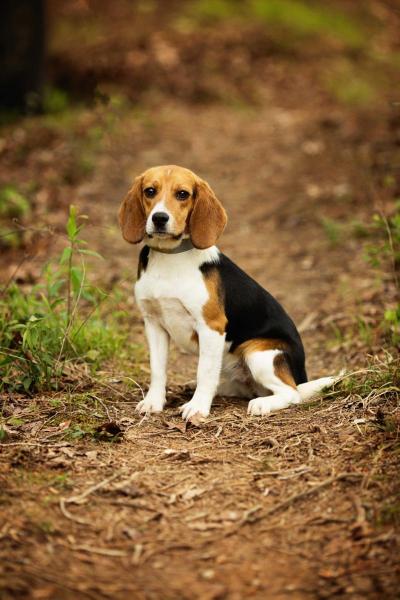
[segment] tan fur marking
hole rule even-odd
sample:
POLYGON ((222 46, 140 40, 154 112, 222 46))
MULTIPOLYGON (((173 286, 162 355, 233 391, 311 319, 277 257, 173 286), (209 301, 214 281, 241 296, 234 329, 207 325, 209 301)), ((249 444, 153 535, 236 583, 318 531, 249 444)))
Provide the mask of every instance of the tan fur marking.
POLYGON ((143 174, 143 189, 147 187, 154 187, 157 191, 156 197, 148 199, 144 195, 144 206, 146 218, 158 202, 163 201, 168 211, 174 216, 175 224, 175 228, 174 235, 180 235, 186 230, 188 221, 194 205, 194 192, 197 179, 196 175, 187 169, 172 165, 167 166, 155 167, 148 170, 143 174), (190 195, 188 199, 183 201, 176 198, 176 192, 182 189, 188 191, 190 195))
POLYGON ((190 217, 189 226, 192 243, 196 248, 203 249, 214 245, 226 226, 227 220, 226 212, 207 182, 206 182, 197 177, 196 182, 196 199, 190 217))
POLYGON ((241 344, 235 349, 234 353, 239 355, 244 358, 250 354, 254 352, 264 351, 269 350, 288 350, 288 344, 282 340, 276 339, 271 339, 257 338, 255 339, 249 340, 241 344))
POLYGON ((280 353, 274 357, 273 363, 274 367, 274 371, 275 375, 283 381, 283 383, 296 389, 296 384, 293 377, 290 367, 284 354, 280 353))
POLYGON ((136 178, 133 186, 121 205, 119 213, 119 220, 124 239, 132 243, 139 243, 145 235, 146 220, 157 203, 162 201, 169 213, 173 215, 173 229, 169 229, 170 235, 180 237, 185 233, 190 235, 193 244, 196 248, 203 249, 214 245, 223 231, 227 221, 226 212, 208 184, 190 170, 174 165, 167 165, 148 169, 140 176, 136 178), (147 187, 155 187, 156 193, 154 197, 148 198, 144 192, 147 187), (182 190, 189 193, 188 198, 183 200, 177 198, 177 192, 182 190))
POLYGON ((214 270, 204 276, 206 286, 209 294, 209 298, 203 307, 203 316, 208 326, 222 335, 225 332, 227 321, 224 309, 223 302, 221 295, 221 284, 217 270, 214 270))

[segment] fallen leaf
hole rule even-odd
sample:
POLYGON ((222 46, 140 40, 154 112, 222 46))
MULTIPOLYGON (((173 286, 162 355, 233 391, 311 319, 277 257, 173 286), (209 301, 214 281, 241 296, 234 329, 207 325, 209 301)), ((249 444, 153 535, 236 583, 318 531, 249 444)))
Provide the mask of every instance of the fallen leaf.
POLYGON ((61 422, 58 426, 57 430, 60 431, 64 431, 62 430, 68 429, 71 423, 71 420, 66 420, 68 421, 61 422))
POLYGON ((90 460, 95 460, 97 458, 98 452, 97 450, 93 450, 85 452, 85 456, 90 460))
POLYGON ((180 420, 175 422, 171 421, 163 420, 163 424, 170 430, 177 430, 181 432, 181 433, 185 433, 187 428, 187 422, 185 421, 180 420))
POLYGON ((75 456, 75 452, 70 448, 66 447, 62 447, 61 449, 60 447, 60 452, 61 452, 70 458, 72 458, 75 456))
POLYGON ((205 493, 208 490, 205 488, 192 487, 187 490, 181 494, 181 498, 186 501, 200 496, 205 493))
POLYGON ((166 459, 177 460, 186 460, 190 459, 190 451, 186 450, 165 449, 162 458, 166 459))

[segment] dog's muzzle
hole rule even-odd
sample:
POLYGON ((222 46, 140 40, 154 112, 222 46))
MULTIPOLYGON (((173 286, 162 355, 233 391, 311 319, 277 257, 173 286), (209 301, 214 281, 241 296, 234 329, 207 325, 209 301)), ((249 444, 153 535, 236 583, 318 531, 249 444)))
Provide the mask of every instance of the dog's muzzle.
POLYGON ((168 214, 164 212, 155 212, 151 217, 153 225, 153 233, 167 233, 167 224, 170 218, 168 214))

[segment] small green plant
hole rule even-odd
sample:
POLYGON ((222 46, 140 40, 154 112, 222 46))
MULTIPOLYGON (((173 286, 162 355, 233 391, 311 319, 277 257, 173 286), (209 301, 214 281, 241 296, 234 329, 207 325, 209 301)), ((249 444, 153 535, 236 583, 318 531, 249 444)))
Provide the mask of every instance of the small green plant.
POLYGON ((11 185, 6 185, 0 189, 0 217, 13 218, 23 217, 30 212, 30 205, 28 200, 22 193, 18 191, 16 187, 11 185))
POLYGON ((380 267, 385 262, 390 261, 395 278, 398 278, 397 273, 400 267, 400 199, 396 203, 394 214, 388 218, 382 214, 375 214, 373 218, 373 229, 375 233, 375 240, 373 244, 369 244, 366 248, 366 257, 369 263, 375 267, 380 267))
POLYGON ((351 63, 344 62, 337 65, 328 72, 323 74, 323 82, 326 88, 334 98, 344 105, 357 106, 368 106, 376 100, 379 90, 378 86, 379 82, 371 77, 368 73, 363 72, 359 66, 357 70, 351 63))
POLYGON ((68 108, 69 100, 68 96, 66 92, 58 88, 50 87, 46 87, 44 91, 42 104, 44 112, 50 114, 56 114, 64 111, 68 108))
POLYGON ((23 391, 30 393, 44 389, 51 389, 59 387, 64 371, 70 362, 91 364, 95 369, 103 359, 114 354, 123 338, 122 334, 102 320, 100 308, 107 294, 88 281, 86 260, 87 256, 101 258, 97 253, 87 249, 85 241, 81 239, 83 224, 77 222, 84 217, 78 217, 76 209, 71 205, 66 229, 68 244, 64 249, 58 262, 48 264, 43 271, 43 280, 28 292, 14 283, 10 285, 0 293, 0 390, 7 389, 23 391))
POLYGON ((22 232, 17 230, 12 224, 12 219, 20 219, 26 216, 30 213, 30 205, 28 200, 14 185, 7 185, 0 188, 0 246, 9 247, 18 247, 22 240, 22 232))
POLYGON ((343 233, 343 227, 341 223, 333 219, 326 217, 321 218, 321 223, 323 227, 325 233, 331 245, 335 246, 341 241, 343 233))
POLYGON ((371 346, 373 338, 373 331, 371 325, 367 322, 365 318, 359 316, 357 319, 358 330, 359 336, 363 342, 367 347, 371 346))
POLYGON ((381 404, 385 398, 398 397, 400 393, 400 361, 398 357, 386 352, 382 358, 378 357, 371 357, 368 362, 366 368, 344 377, 342 381, 336 385, 333 391, 328 392, 327 396, 343 395, 343 394, 373 399, 375 395, 381 404))
MULTIPOLYGON (((367 261, 373 267, 382 270, 389 267, 391 271, 393 283, 396 291, 399 292, 400 244, 400 201, 397 201, 393 215, 387 217, 382 214, 376 214, 373 218, 373 237, 374 241, 367 244, 365 248, 365 257, 367 261)), ((393 345, 397 346, 400 342, 400 303, 398 300, 396 305, 388 307, 384 312, 383 319, 383 328, 390 336, 393 345)))

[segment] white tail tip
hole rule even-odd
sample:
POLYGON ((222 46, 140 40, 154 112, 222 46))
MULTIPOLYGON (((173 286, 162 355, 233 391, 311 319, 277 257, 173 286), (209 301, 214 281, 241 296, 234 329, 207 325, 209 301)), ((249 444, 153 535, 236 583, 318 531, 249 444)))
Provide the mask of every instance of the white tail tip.
POLYGON ((342 377, 342 373, 335 376, 324 377, 300 384, 296 387, 299 393, 302 401, 307 401, 319 395, 323 389, 331 386, 342 377))

